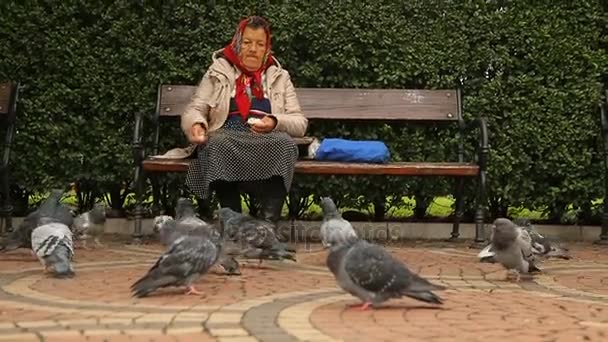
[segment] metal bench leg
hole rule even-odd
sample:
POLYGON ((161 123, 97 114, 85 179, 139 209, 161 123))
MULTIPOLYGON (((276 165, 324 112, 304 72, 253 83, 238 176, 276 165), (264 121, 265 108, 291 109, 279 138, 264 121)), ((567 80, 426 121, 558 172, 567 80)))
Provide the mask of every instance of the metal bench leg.
MULTIPOLYGON (((604 101, 600 106, 600 113, 601 117, 602 131, 604 147, 604 167, 605 179, 604 188, 605 194, 603 206, 602 224, 601 231, 599 238, 595 243, 603 245, 608 245, 608 112, 606 109, 607 104, 604 101)), ((606 98, 606 101, 608 101, 608 91, 607 89, 605 94, 606 98)))
POLYGON ((484 223, 485 219, 484 214, 485 211, 484 204, 486 201, 486 174, 485 170, 482 170, 479 175, 479 190, 477 208, 475 215, 475 243, 481 243, 485 241, 484 223))
POLYGON ((486 196, 487 174, 486 168, 489 151, 487 119, 484 117, 480 117, 480 134, 479 157, 479 162, 480 170, 478 176, 478 189, 477 208, 474 219, 475 223, 475 244, 480 244, 485 242, 485 237, 484 224, 485 218, 486 196))
POLYGON ((134 228, 132 238, 132 244, 141 244, 143 235, 142 230, 143 208, 143 198, 144 194, 143 187, 145 180, 143 172, 141 170, 141 166, 137 166, 135 172, 135 177, 134 181, 135 187, 135 193, 136 201, 134 213, 134 228))
POLYGON ((149 177, 151 182, 152 188, 153 199, 152 210, 152 215, 156 216, 160 215, 161 209, 161 205, 160 201, 161 197, 161 191, 160 187, 161 187, 158 177, 159 178, 157 174, 150 174, 149 177))
POLYGON ((464 178, 459 178, 456 180, 455 203, 455 212, 453 226, 450 239, 456 239, 460 236, 459 230, 459 226, 464 214, 464 178))
POLYGON ((604 245, 608 245, 608 195, 606 195, 604 199, 603 211, 602 220, 601 232, 599 238, 600 239, 595 242, 598 244, 604 245))

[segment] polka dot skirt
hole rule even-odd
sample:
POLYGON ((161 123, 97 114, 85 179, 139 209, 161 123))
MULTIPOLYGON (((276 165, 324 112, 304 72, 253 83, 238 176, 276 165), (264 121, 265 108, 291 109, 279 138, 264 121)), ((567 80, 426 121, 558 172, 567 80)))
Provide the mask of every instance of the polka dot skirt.
POLYGON ((282 177, 286 190, 289 191, 292 182, 295 166, 298 156, 298 147, 287 133, 274 131, 266 134, 252 132, 246 123, 238 116, 230 116, 222 128, 209 133, 207 144, 198 147, 197 158, 191 162, 186 178, 186 184, 192 192, 201 198, 207 199, 210 195, 209 185, 216 180, 233 181, 250 181, 261 180, 276 176, 282 177))

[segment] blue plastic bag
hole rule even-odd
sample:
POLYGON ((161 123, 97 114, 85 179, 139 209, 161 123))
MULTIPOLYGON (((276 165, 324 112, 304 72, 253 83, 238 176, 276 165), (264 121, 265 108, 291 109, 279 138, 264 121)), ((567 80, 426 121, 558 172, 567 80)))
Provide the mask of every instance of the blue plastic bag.
POLYGON ((387 163, 390 159, 390 152, 387 146, 381 141, 358 141, 335 138, 327 138, 322 141, 315 155, 315 159, 319 160, 351 162, 374 163, 387 163))

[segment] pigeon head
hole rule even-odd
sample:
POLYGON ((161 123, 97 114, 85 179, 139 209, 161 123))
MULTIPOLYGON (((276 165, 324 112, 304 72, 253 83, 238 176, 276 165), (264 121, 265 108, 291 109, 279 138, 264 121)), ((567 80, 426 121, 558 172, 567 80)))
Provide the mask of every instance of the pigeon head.
POLYGON ((96 224, 101 224, 105 222, 106 218, 106 208, 104 204, 102 203, 96 203, 92 209, 90 210, 89 214, 91 222, 95 223, 96 224))
POLYGON ((49 256, 45 257, 45 263, 47 268, 54 277, 59 278, 71 278, 75 275, 70 261, 70 252, 67 247, 63 246, 58 246, 49 256))
POLYGON ((512 222, 508 219, 504 218, 499 218, 494 221, 492 228, 493 232, 493 237, 494 241, 499 242, 504 242, 511 241, 516 239, 518 233, 516 228, 518 227, 512 222))
POLYGON ((52 189, 48 198, 48 199, 52 199, 57 201, 58 203, 63 195, 64 191, 65 190, 60 189, 52 189))
POLYGON ((63 195, 63 190, 59 189, 53 189, 50 194, 48 198, 41 204, 38 210, 41 216, 51 216, 55 214, 58 207, 59 207, 61 198, 63 195))
POLYGON ((60 189, 52 189, 49 195, 45 201, 42 204, 41 208, 45 206, 46 204, 46 206, 54 208, 59 204, 64 192, 60 189))
POLYGON ((182 197, 178 199, 176 209, 175 217, 178 221, 179 220, 185 217, 191 217, 195 216, 194 205, 192 200, 188 198, 182 197))
POLYGON ((533 226, 528 218, 518 218, 513 221, 513 223, 517 226, 524 227, 528 227, 533 226))
POLYGON ((228 275, 241 275, 240 266, 237 260, 233 258, 225 258, 221 263, 220 265, 228 275))
POLYGON ((235 211, 228 207, 218 209, 217 213, 219 220, 219 231, 223 237, 230 238, 234 237, 234 235, 238 231, 238 227, 234 224, 230 223, 231 219, 237 218, 241 216, 241 214, 235 211))
POLYGON ((341 216, 333 200, 329 197, 321 197, 321 200, 320 205, 322 209, 325 218, 326 217, 332 217, 341 216))
MULTIPOLYGON (((173 217, 172 217, 168 215, 159 215, 154 218, 153 223, 153 229, 154 233, 158 233, 165 229, 171 228, 171 224, 166 224, 170 221, 174 221, 173 217)), ((173 225, 173 228, 175 228, 175 225, 173 225)))
POLYGON ((52 266, 52 273, 55 278, 63 279, 68 278, 72 278, 74 277, 74 273, 68 260, 61 260, 57 262, 52 266))
POLYGON ((223 207, 225 208, 220 208, 218 211, 218 217, 220 221, 220 222, 225 223, 229 220, 233 218, 237 217, 241 214, 237 212, 228 207, 223 207))

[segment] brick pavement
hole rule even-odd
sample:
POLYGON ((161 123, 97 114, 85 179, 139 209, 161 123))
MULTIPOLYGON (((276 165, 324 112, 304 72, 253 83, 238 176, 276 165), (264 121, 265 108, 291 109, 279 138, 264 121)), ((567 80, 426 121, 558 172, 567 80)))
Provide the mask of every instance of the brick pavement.
POLYGON ((440 294, 446 303, 439 308, 408 299, 394 300, 377 310, 361 311, 347 307, 357 301, 337 288, 332 276, 325 268, 325 252, 315 245, 305 249, 300 245, 297 262, 267 262, 259 269, 255 263, 244 263, 242 276, 229 278, 216 269, 201 279, 197 286, 204 296, 184 296, 182 289, 168 288, 142 299, 130 298, 129 285, 144 273, 162 249, 159 245, 132 246, 113 243, 102 249, 76 251, 76 278, 64 280, 49 278, 41 272, 41 265, 25 249, 0 255, 0 341, 307 341, 504 341, 519 338, 523 341, 608 341, 608 248, 581 244, 571 246, 574 258, 568 261, 552 260, 544 262, 544 273, 516 284, 505 280, 506 272, 496 265, 476 263, 475 252, 463 244, 429 243, 407 243, 401 247, 387 247, 392 253, 407 263, 411 269, 450 289, 440 294))

